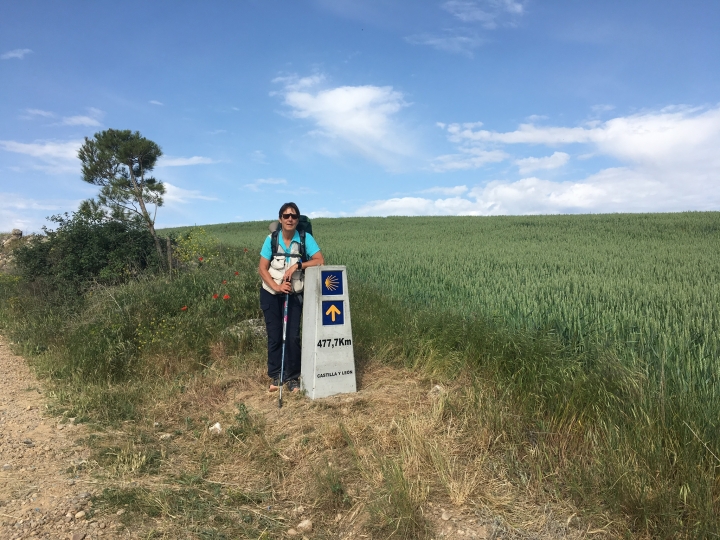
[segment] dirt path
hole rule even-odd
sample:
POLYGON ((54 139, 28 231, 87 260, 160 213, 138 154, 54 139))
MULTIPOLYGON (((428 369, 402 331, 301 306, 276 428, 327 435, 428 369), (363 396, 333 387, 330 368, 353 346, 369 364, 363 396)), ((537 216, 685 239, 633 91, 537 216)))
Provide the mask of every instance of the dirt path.
POLYGON ((11 353, 7 341, 0 337, 0 539, 51 538, 85 539, 98 538, 115 538, 113 520, 94 517, 90 499, 98 488, 82 471, 87 456, 86 451, 75 442, 84 435, 84 427, 73 423, 72 419, 48 417, 43 413, 46 403, 42 387, 23 359, 11 353))

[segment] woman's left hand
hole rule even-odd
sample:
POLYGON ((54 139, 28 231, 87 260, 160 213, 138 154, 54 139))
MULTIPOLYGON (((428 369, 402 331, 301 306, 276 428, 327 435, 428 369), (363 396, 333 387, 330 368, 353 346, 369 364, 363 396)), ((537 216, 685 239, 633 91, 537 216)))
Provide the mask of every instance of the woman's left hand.
POLYGON ((297 271, 297 264, 294 264, 288 268, 285 273, 283 279, 283 281, 291 281, 292 276, 295 271, 297 271))

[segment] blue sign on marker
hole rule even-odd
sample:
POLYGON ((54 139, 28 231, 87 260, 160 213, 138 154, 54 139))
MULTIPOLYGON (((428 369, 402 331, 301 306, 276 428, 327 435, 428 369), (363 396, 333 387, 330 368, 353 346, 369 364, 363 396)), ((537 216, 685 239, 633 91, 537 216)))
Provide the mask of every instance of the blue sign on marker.
POLYGON ((332 295, 343 295, 343 281, 342 270, 330 270, 328 271, 321 271, 321 293, 323 296, 332 295))
POLYGON ((341 299, 336 301, 322 301, 322 322, 323 326, 332 325, 340 325, 344 324, 344 303, 341 299))

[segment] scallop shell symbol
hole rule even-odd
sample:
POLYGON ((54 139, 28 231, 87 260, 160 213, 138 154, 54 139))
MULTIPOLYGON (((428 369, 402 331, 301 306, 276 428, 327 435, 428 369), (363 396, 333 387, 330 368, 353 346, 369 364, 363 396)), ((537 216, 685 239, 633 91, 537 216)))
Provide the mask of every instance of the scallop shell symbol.
POLYGON ((329 291, 334 291, 338 288, 339 284, 339 282, 336 276, 332 274, 331 274, 326 277, 324 284, 325 282, 325 288, 329 291))

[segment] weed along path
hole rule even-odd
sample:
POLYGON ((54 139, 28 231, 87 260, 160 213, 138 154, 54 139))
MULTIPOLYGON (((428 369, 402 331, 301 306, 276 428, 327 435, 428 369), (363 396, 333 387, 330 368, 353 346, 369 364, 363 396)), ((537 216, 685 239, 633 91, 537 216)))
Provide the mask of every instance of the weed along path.
POLYGON ((0 539, 48 538, 82 538, 111 537, 113 521, 93 517, 91 497, 96 493, 96 487, 83 471, 88 456, 87 451, 74 442, 84 434, 84 427, 65 419, 48 417, 44 412, 46 403, 41 386, 22 358, 11 353, 6 341, 0 336, 0 539))

